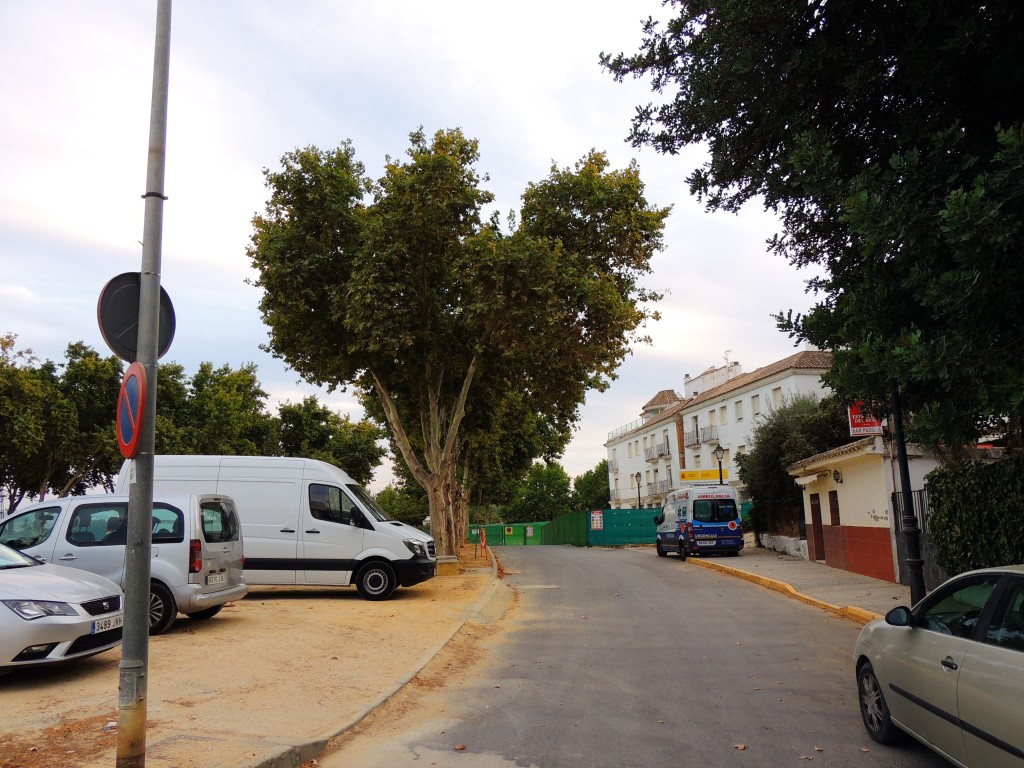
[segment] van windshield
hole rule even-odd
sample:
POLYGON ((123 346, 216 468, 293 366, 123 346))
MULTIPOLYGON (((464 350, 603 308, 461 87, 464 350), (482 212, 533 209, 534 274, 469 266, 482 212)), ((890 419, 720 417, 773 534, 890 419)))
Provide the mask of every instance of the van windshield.
POLYGON ((348 490, 357 500, 370 517, 378 521, 387 521, 390 519, 388 515, 362 487, 354 483, 347 486, 348 490))
POLYGON ((705 523, 726 523, 738 518, 735 502, 733 499, 698 499, 693 502, 693 517, 694 521, 705 523))

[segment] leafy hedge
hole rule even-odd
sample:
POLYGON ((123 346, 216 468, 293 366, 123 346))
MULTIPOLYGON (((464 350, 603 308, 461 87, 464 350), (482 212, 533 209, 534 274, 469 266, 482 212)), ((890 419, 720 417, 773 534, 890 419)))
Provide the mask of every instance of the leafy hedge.
POLYGON ((990 464, 971 463, 933 470, 926 479, 931 509, 930 525, 939 564, 951 575, 978 568, 1024 562, 1024 457, 1017 457, 990 464))

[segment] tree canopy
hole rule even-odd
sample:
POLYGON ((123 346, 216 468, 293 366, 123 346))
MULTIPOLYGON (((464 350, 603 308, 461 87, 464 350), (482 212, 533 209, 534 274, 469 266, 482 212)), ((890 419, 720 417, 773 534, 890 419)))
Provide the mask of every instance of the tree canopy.
POLYGON ((779 312, 779 328, 835 352, 827 382, 844 398, 872 400, 885 413, 893 384, 901 386, 905 407, 915 413, 915 438, 958 445, 996 429, 1019 450, 1024 410, 1024 316, 1020 311, 1024 278, 1024 144, 1021 127, 1024 106, 1024 7, 1012 0, 978 3, 955 0, 911 0, 899 3, 779 0, 751 3, 744 0, 670 0, 665 5, 678 14, 664 23, 648 19, 638 54, 602 55, 602 65, 617 78, 649 78, 659 101, 638 107, 630 139, 670 154, 694 143, 707 143, 711 158, 689 177, 690 190, 712 209, 734 210, 756 198, 781 216, 782 230, 769 247, 798 267, 817 266, 825 274, 808 282, 819 300, 806 316, 779 312))
POLYGON ((553 167, 548 178, 527 187, 519 224, 510 216, 510 232, 502 231, 496 214, 484 222, 482 208, 493 200, 477 168, 479 145, 456 130, 439 131, 429 138, 420 130, 412 133, 405 163, 389 157, 382 179, 368 180, 350 142, 328 151, 310 147, 285 154, 280 169, 264 171, 270 194, 264 213, 256 216, 249 255, 260 274, 261 310, 271 333, 268 349, 310 381, 330 387, 354 386, 362 395, 375 398, 411 477, 426 490, 438 551, 451 554, 467 534, 468 493, 473 472, 562 450, 588 388, 605 388, 646 320, 655 315, 646 304, 659 298, 638 284, 658 247, 667 210, 648 205, 636 165, 612 171, 604 154, 592 151, 571 169, 553 167), (525 450, 494 451, 494 438, 517 440, 526 433, 525 450))
POLYGON ((815 395, 799 394, 784 399, 782 406, 772 409, 755 423, 748 452, 736 456, 740 480, 746 487, 753 502, 752 517, 755 532, 770 532, 793 536, 799 535, 798 527, 803 518, 801 491, 787 471, 788 467, 800 460, 848 443, 850 439, 846 408, 842 401, 833 396, 819 400, 815 395))
MULTIPOLYGON (((124 364, 116 357, 103 358, 82 342, 68 344, 63 363, 36 360, 30 350, 17 350, 15 334, 0 336, 0 485, 4 490, 6 512, 13 511, 24 499, 84 492, 93 486, 110 488, 123 460, 118 448, 115 431, 117 398, 124 364)), ((158 453, 307 456, 336 463, 361 483, 369 482, 384 453, 381 429, 368 421, 355 422, 337 414, 310 397, 299 404, 281 403, 276 417, 266 409, 266 396, 256 376, 256 365, 246 364, 237 369, 204 362, 190 378, 180 364, 172 362, 158 366, 156 445, 158 453)))

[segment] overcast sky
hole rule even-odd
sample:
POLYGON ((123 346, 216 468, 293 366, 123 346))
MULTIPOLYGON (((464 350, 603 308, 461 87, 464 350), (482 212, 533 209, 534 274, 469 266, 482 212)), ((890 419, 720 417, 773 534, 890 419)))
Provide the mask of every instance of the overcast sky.
MULTIPOLYGON (((600 52, 637 51, 644 17, 665 15, 658 0, 521 0, 518 4, 408 0, 373 3, 332 0, 176 0, 172 13, 170 85, 161 283, 176 308, 177 333, 164 361, 179 361, 191 375, 202 361, 235 367, 253 361, 272 407, 314 393, 339 413, 358 419, 364 414, 350 394, 318 391, 259 348, 268 338, 257 307, 260 293, 245 282, 255 274, 245 254, 253 217, 267 200, 261 171, 298 146, 334 147, 349 138, 371 177, 381 177, 385 156, 404 157, 410 131, 458 128, 481 143, 480 171, 489 174, 498 212, 518 211, 523 189, 548 175, 552 164, 569 167, 592 148, 607 151, 614 168, 637 159, 651 204, 674 207, 647 286, 665 292, 661 320, 647 329, 654 344, 635 348, 608 391, 590 394, 562 464, 572 477, 593 468, 604 457, 607 433, 637 418, 647 399, 728 358, 750 371, 793 353, 793 342, 774 328, 772 312, 810 307, 804 275, 768 252, 764 241, 778 229, 777 219, 753 205, 738 215, 708 212, 688 194, 685 178, 705 157, 700 147, 670 158, 625 142, 635 105, 652 100, 646 82, 617 83, 597 64, 600 52)), ((68 342, 81 340, 108 355, 97 325, 96 304, 103 285, 115 275, 140 269, 156 11, 156 0, 0 0, 0 333, 12 332, 40 357, 61 360, 68 342)))

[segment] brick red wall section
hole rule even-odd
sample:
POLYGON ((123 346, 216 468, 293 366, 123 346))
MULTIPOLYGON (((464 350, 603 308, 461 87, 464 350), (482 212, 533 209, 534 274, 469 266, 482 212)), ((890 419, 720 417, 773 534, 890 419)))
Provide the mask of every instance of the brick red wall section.
POLYGON ((896 580, 889 529, 878 527, 835 526, 823 525, 826 565, 895 583, 896 580))

